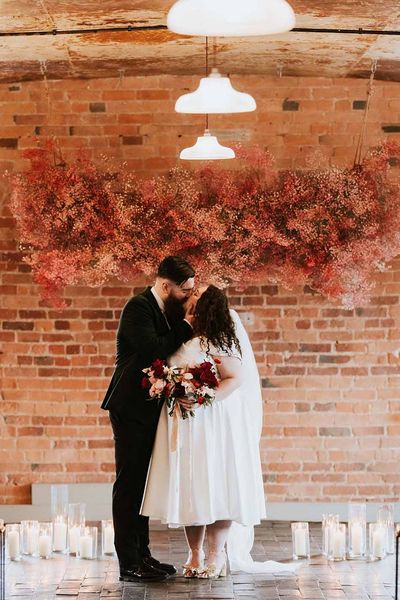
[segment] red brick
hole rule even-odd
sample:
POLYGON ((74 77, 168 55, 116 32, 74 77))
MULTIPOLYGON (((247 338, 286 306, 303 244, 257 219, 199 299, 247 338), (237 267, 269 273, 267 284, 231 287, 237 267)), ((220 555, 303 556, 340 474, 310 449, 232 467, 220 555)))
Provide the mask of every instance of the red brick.
POLYGON ((88 447, 91 448, 114 448, 114 441, 111 439, 101 439, 97 440, 89 440, 88 443, 88 447))
POLYGON ((19 427, 18 430, 18 436, 39 436, 43 435, 43 427, 19 427))
MULTIPOLYGON (((400 364, 393 354, 400 344, 400 259, 386 272, 377 274, 373 304, 350 312, 299 286, 288 291, 266 281, 229 289, 230 305, 251 310, 256 323, 249 329, 263 383, 265 417, 261 449, 268 500, 343 501, 360 497, 380 501, 400 495, 394 467, 400 432, 398 397, 400 364)), ((99 409, 113 367, 117 321, 126 299, 144 288, 139 281, 134 286, 113 280, 101 287, 70 286, 66 294, 68 309, 58 312, 39 300, 28 265, 22 263, 10 210, 1 215, 0 315, 2 414, 7 423, 0 439, 0 450, 14 455, 11 475, 9 460, 0 466, 0 493, 8 503, 29 503, 31 482, 70 482, 112 481, 114 474, 113 440, 107 414, 99 409)), ((20 148, 32 147, 31 131, 41 126, 41 134, 56 132, 67 160, 83 144, 94 159, 102 151, 124 161, 139 176, 150 177, 175 165, 178 150, 193 139, 201 118, 173 114, 173 101, 185 88, 195 89, 196 77, 127 77, 121 90, 110 80, 86 81, 53 81, 49 83, 53 111, 47 113, 43 82, 22 83, 18 96, 0 85, 0 99, 7 109, 0 114, 0 137, 17 140, 20 148), (121 145, 122 136, 146 142, 143 146, 121 145), (183 138, 171 134, 171 127, 179 127, 183 138), (90 112, 99 101, 102 112, 90 112)), ((257 114, 243 117, 252 140, 273 149, 278 167, 301 168, 310 154, 310 143, 323 149, 323 161, 350 166, 353 160, 355 138, 359 132, 360 112, 351 110, 353 100, 361 99, 366 84, 349 78, 344 89, 342 80, 284 78, 273 80, 242 76, 236 79, 260 98, 257 114), (299 112, 281 111, 285 98, 299 101, 299 112)), ((392 84, 378 81, 369 126, 369 143, 379 138, 381 123, 391 123, 398 101, 392 84)), ((14 172, 26 169, 29 163, 10 148, 1 148, 0 168, 14 172)), ((217 127, 238 127, 235 116, 216 117, 217 127)))

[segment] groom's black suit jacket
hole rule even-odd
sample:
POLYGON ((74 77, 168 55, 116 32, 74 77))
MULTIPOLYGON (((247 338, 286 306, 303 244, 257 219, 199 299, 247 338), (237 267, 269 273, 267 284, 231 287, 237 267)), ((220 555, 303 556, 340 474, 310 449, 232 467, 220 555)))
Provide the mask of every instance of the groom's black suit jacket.
POLYGON ((128 419, 150 424, 158 417, 159 409, 157 401, 148 401, 148 391, 142 388, 141 383, 144 376, 142 369, 149 367, 156 358, 165 359, 176 351, 181 345, 192 337, 192 329, 188 322, 183 320, 169 327, 167 322, 150 288, 131 298, 124 307, 120 319, 117 335, 117 346, 115 370, 101 407, 128 419))

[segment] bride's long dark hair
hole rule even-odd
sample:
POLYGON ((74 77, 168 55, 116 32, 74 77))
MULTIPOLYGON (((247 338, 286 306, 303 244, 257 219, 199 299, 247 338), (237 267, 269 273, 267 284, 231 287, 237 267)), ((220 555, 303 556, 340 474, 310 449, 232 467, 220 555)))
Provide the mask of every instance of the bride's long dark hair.
POLYGON ((235 346, 241 355, 240 343, 236 335, 234 323, 230 314, 227 298, 224 292, 214 285, 209 285, 198 300, 195 308, 193 325, 195 333, 199 336, 204 339, 207 345, 207 351, 210 351, 210 344, 223 351, 230 353, 235 346))

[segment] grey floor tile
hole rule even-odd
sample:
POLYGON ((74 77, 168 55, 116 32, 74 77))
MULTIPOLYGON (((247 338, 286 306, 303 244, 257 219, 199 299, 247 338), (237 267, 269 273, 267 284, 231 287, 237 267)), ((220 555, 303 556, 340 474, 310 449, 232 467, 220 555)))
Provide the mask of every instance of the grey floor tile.
MULTIPOLYGON (((212 581, 202 580, 188 580, 179 575, 165 582, 148 585, 136 583, 120 583, 117 559, 100 557, 95 561, 81 561, 77 558, 58 555, 48 561, 26 558, 19 562, 6 563, 6 600, 107 600, 337 600, 394 600, 394 557, 390 556, 382 561, 371 562, 363 561, 328 562, 320 553, 321 529, 319 524, 310 524, 312 547, 312 556, 309 561, 302 561, 302 565, 296 575, 279 576, 241 573, 228 574, 227 578, 212 581)), ((264 561, 269 559, 283 561, 292 561, 290 524, 283 522, 268 522, 257 528, 253 555, 256 560, 264 561)), ((165 527, 154 530, 151 535, 153 554, 164 561, 174 562, 179 568, 187 556, 183 530, 169 530, 165 527)))

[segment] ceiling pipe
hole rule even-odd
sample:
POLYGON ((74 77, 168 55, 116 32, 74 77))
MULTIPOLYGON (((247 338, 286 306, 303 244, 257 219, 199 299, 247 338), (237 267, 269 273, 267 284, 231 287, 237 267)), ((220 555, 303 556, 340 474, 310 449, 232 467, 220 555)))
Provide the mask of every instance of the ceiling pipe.
MULTIPOLYGON (((114 27, 82 28, 62 30, 55 29, 42 31, 28 31, 6 32, 0 32, 0 37, 46 36, 67 35, 79 35, 110 32, 130 32, 167 30, 166 25, 141 26, 131 25, 120 27, 114 27)), ((369 35, 400 36, 400 30, 363 29, 363 28, 354 29, 338 28, 319 28, 295 27, 283 35, 287 35, 292 32, 301 33, 347 34, 350 35, 369 35)))

